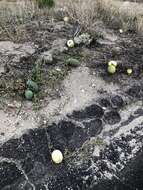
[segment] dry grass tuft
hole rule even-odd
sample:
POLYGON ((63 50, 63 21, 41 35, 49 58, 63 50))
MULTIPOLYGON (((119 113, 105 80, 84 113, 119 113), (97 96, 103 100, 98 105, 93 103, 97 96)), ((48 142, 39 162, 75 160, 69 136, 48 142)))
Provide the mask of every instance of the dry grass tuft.
POLYGON ((116 0, 98 0, 100 5, 100 10, 103 14, 102 16, 105 21, 107 20, 109 22, 117 24, 124 28, 126 30, 135 30, 139 32, 142 32, 143 30, 143 4, 141 4, 134 2, 124 2, 116 0))
POLYGON ((135 30, 139 32, 143 32, 143 4, 136 2, 140 2, 141 1, 127 2, 116 0, 88 0, 57 0, 57 7, 64 7, 64 10, 66 10, 71 18, 79 23, 85 28, 90 30, 94 27, 97 20, 100 19, 104 20, 107 24, 111 24, 114 27, 116 24, 116 27, 121 27, 125 30, 135 30))
POLYGON ((29 22, 32 18, 35 13, 35 9, 33 4, 32 3, 27 1, 25 2, 16 3, 14 2, 2 2, 4 1, 0 2, 0 33, 2 38, 5 39, 9 39, 13 41, 20 41, 18 40, 22 38, 20 37, 27 38, 25 30, 24 24, 29 22))
MULTIPOLYGON (((62 9, 64 13, 70 17, 73 21, 79 23, 83 29, 92 33, 96 31, 96 27, 99 20, 104 21, 107 25, 111 25, 112 28, 116 27, 117 28, 122 28, 125 30, 134 30, 138 32, 143 32, 143 4, 134 2, 125 2, 122 0, 55 0, 56 4, 55 13, 57 9, 62 9)), ((24 28, 24 24, 30 22, 33 18, 39 17, 40 19, 43 15, 49 18, 49 16, 53 17, 53 9, 51 10, 47 9, 39 10, 35 3, 36 0, 22 0, 17 4, 13 2, 9 3, 3 3, 0 0, 0 32, 1 36, 5 35, 6 36, 13 41, 18 41, 23 35, 27 39, 26 33, 24 28)))
POLYGON ((60 0, 58 1, 57 2, 57 7, 63 7, 64 9, 70 17, 74 22, 77 22, 86 29, 92 29, 93 26, 97 19, 98 15, 98 10, 97 12, 98 7, 97 2, 93 0, 88 0, 88 3, 87 0, 67 0, 69 1, 64 0, 60 0))
POLYGON ((50 16, 50 13, 52 16, 52 10, 46 9, 39 9, 37 4, 36 4, 35 0, 24 0, 18 1, 14 0, 9 2, 4 1, 0 1, 0 40, 10 40, 18 42, 22 39, 29 39, 29 37, 26 31, 25 24, 30 23, 33 19, 40 18, 43 16, 50 16))

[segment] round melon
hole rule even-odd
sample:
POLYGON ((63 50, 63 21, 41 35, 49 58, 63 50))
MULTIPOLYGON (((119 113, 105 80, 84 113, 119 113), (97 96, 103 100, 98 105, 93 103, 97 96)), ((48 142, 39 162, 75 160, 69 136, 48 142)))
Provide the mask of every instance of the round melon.
POLYGON ((34 95, 32 91, 30 90, 26 90, 25 93, 25 98, 28 100, 32 100, 32 99, 34 95))
POLYGON ((31 80, 28 80, 26 84, 27 84, 27 86, 30 90, 34 92, 38 92, 39 89, 37 83, 31 80))
POLYGON ((116 71, 116 67, 113 65, 109 65, 108 67, 108 71, 110 74, 114 74, 116 71))
POLYGON ((65 63, 66 65, 76 67, 80 65, 80 64, 79 60, 78 60, 74 58, 70 58, 66 60, 65 63))

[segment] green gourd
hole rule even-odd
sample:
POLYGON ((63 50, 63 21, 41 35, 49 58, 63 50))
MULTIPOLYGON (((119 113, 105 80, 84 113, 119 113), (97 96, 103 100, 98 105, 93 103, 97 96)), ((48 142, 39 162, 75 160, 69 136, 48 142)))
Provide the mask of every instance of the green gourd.
POLYGON ((70 58, 66 60, 65 63, 67 66, 71 66, 76 67, 80 65, 80 64, 79 60, 78 60, 74 58, 70 58))
POLYGON ((30 90, 26 90, 25 93, 25 98, 28 100, 32 100, 32 99, 34 95, 32 91, 30 90))
POLYGON ((29 79, 26 84, 27 84, 28 89, 29 89, 34 92, 38 92, 39 90, 37 83, 29 79))

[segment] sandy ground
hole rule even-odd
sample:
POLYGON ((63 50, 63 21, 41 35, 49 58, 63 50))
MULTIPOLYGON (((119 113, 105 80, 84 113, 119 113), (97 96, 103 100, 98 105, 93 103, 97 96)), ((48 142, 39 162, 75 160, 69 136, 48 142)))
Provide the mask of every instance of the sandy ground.
POLYGON ((95 75, 91 75, 89 68, 85 67, 81 67, 75 70, 74 70, 67 76, 62 85, 64 90, 61 93, 61 97, 53 100, 49 102, 50 103, 37 112, 32 111, 32 102, 25 102, 24 105, 21 105, 21 102, 7 102, 7 110, 0 110, 0 132, 1 136, 0 141, 2 143, 8 140, 12 137, 17 137, 22 135, 26 130, 36 128, 40 124, 41 120, 40 118, 43 117, 45 121, 50 121, 54 120, 58 116, 62 117, 69 113, 70 113, 74 110, 83 108, 93 101, 99 98, 98 92, 104 88, 109 93, 114 93, 119 87, 113 84, 114 83, 107 84, 104 80, 100 78, 95 75))

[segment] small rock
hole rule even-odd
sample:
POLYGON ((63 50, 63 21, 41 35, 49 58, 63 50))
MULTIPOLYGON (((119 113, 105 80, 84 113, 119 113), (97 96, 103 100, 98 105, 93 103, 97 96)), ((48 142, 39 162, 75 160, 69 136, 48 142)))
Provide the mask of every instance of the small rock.
POLYGON ((54 69, 57 71, 60 72, 62 71, 61 68, 58 67, 54 69))
POLYGON ((16 101, 12 102, 14 103, 9 103, 7 106, 10 108, 20 108, 21 107, 21 103, 16 101))
POLYGON ((122 35, 123 31, 122 28, 121 30, 120 28, 119 31, 122 35))
POLYGON ((81 89, 81 92, 84 93, 86 91, 83 89, 81 89))
POLYGON ((66 44, 67 40, 65 39, 56 39, 58 40, 54 40, 52 46, 52 50, 53 54, 61 53, 67 51, 68 49, 66 46, 66 44))
POLYGON ((47 121, 45 120, 43 120, 43 124, 46 125, 47 123, 47 121))
POLYGON ((97 86, 93 83, 91 86, 92 86, 93 88, 97 86))

